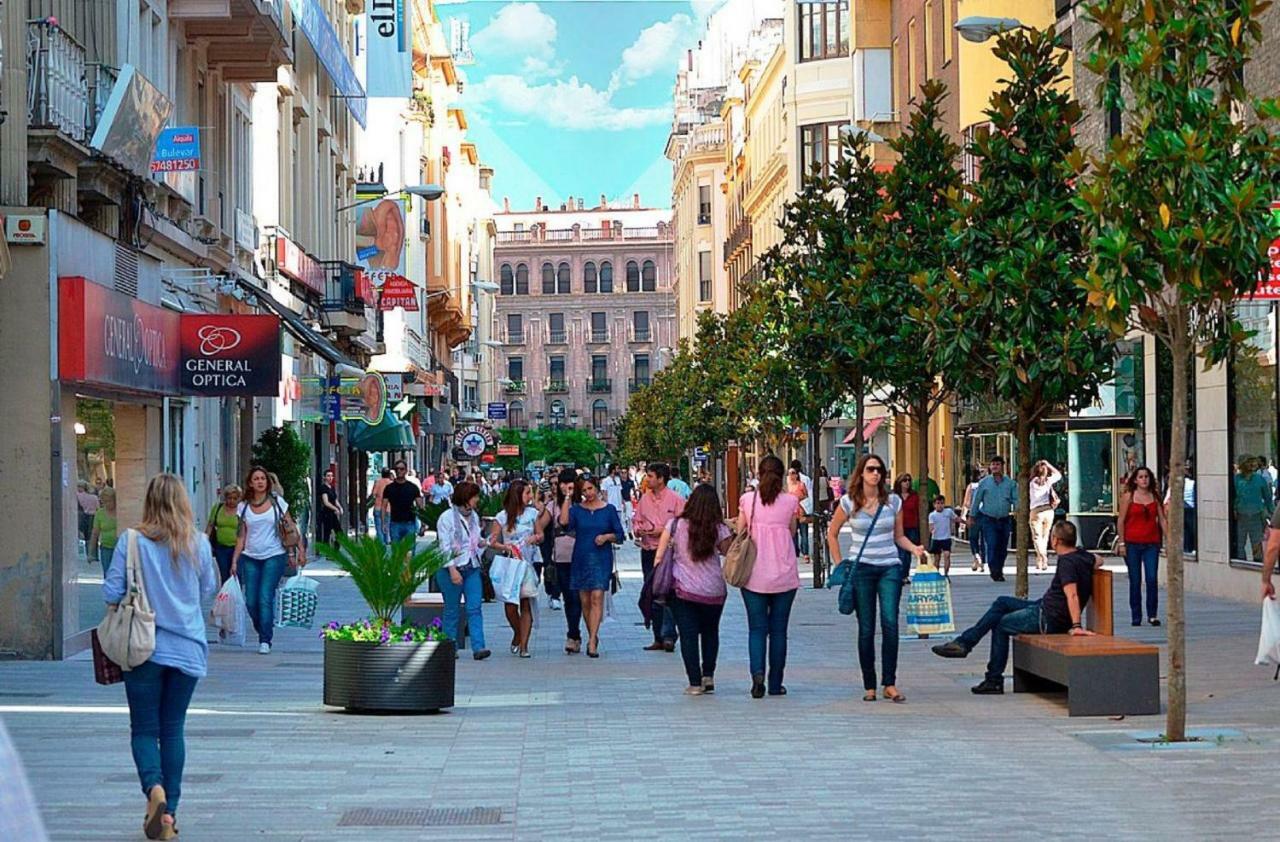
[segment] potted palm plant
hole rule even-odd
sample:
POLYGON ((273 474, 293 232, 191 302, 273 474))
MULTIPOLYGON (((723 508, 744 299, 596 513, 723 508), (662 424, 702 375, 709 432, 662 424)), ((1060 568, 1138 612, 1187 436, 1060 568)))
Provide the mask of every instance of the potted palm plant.
POLYGON ((317 552, 349 575, 367 604, 371 617, 349 623, 329 622, 320 633, 324 640, 324 704, 359 711, 428 712, 454 706, 456 645, 444 633, 438 621, 427 629, 395 622, 396 613, 407 598, 448 561, 443 551, 434 543, 416 552, 414 536, 406 536, 388 546, 372 535, 349 538, 338 534, 334 544, 317 543, 317 552))

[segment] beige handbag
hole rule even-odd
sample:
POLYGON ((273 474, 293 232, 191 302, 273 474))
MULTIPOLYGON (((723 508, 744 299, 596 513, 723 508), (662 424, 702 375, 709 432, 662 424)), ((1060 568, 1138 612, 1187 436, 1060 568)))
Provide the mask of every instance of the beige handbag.
POLYGON ((127 533, 127 546, 126 593, 117 606, 108 606, 106 615, 98 626, 98 636, 103 653, 126 672, 150 660, 155 648, 155 614, 148 601, 140 568, 137 530, 131 528, 127 533))
POLYGON ((751 512, 746 528, 735 534, 725 555, 722 571, 726 583, 736 588, 745 588, 751 577, 757 555, 757 547, 750 533, 751 524, 754 519, 756 501, 759 495, 758 490, 753 497, 751 512))

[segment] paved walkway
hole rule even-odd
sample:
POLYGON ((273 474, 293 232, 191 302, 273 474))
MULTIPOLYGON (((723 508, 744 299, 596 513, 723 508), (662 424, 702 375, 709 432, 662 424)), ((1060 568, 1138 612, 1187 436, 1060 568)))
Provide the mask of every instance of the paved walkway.
MULTIPOLYGON (((686 698, 679 655, 640 651, 649 634, 636 624, 639 561, 633 548, 623 555, 626 589, 618 600, 621 617, 605 625, 601 660, 562 654, 562 614, 543 609, 532 661, 506 655, 499 607, 486 605, 486 625, 497 652, 489 662, 459 661, 456 708, 443 716, 352 716, 321 706, 321 644, 314 632, 280 630, 273 655, 213 647, 209 676, 197 690, 188 724, 188 764, 180 817, 181 840, 656 839, 1187 839, 1272 837, 1280 823, 1274 772, 1280 762, 1280 688, 1266 668, 1252 666, 1259 614, 1255 607, 1199 597, 1190 599, 1191 722, 1196 726, 1235 729, 1228 739, 1185 750, 1146 747, 1129 738, 1130 731, 1160 731, 1164 718, 1068 719, 1061 701, 1031 696, 975 697, 967 689, 981 677, 986 649, 965 661, 939 660, 924 641, 903 640, 899 683, 908 704, 861 703, 851 620, 836 613, 833 593, 802 590, 793 613, 786 698, 749 699, 744 612, 735 594, 725 613, 717 695, 686 698), (399 810, 400 828, 362 825, 361 809, 399 810), (430 824, 450 818, 487 822, 462 827, 430 824)), ((123 689, 94 685, 88 660, 59 663, 0 663, 0 713, 23 754, 53 839, 100 840, 140 838, 141 801, 129 753, 123 689)), ((958 619, 971 622, 994 596, 1012 590, 972 574, 958 560, 954 588, 958 619)), ((348 580, 327 571, 320 590, 323 619, 360 617, 359 599, 348 580)), ((1164 630, 1144 627, 1131 636, 1162 644, 1164 630)), ((1049 579, 1035 575, 1031 591, 1038 597, 1049 579)), ((1125 605, 1124 576, 1117 576, 1116 597, 1125 605)))

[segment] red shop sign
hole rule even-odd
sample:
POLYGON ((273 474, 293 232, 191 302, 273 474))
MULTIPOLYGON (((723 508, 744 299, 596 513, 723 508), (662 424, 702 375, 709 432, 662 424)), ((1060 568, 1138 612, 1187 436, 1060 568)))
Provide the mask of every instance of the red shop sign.
POLYGON ((417 288, 410 280, 399 275, 392 274, 387 276, 382 286, 379 310, 384 311, 390 311, 396 308, 401 308, 409 312, 417 312, 419 309, 417 297, 417 288))
POLYGON ((273 315, 184 314, 181 318, 181 389, 184 394, 205 395, 278 396, 281 374, 281 326, 279 318, 273 315))
POLYGON ((323 295, 324 287, 324 271, 318 262, 287 237, 277 234, 276 239, 276 267, 280 273, 306 286, 318 294, 323 295))
POLYGON ((178 394, 179 342, 179 314, 146 303, 80 277, 61 277, 59 281, 59 377, 68 381, 115 386, 137 391, 164 394, 178 394))

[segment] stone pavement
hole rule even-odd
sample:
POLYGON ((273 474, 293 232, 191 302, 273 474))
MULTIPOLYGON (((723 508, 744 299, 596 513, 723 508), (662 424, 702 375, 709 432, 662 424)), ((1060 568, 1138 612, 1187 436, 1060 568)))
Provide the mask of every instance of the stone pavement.
MULTIPOLYGON (((861 702, 851 619, 836 613, 833 593, 802 590, 793 612, 786 698, 749 698, 745 619, 740 599, 732 593, 722 625, 722 649, 715 696, 686 698, 679 655, 640 651, 650 637, 637 621, 638 554, 631 548, 622 553, 625 591, 618 597, 619 617, 604 626, 600 660, 562 654, 563 614, 543 608, 532 661, 509 656, 499 606, 486 606, 486 627, 496 654, 487 662, 459 661, 456 708, 442 716, 351 716, 321 706, 321 644, 314 631, 279 630, 274 654, 213 647, 209 678, 199 684, 188 721, 187 777, 179 816, 183 842, 207 840, 635 839, 1146 839, 1273 838, 1280 823, 1275 777, 1280 759, 1280 688, 1269 669, 1253 666, 1259 613, 1256 607, 1195 596, 1190 599, 1190 719, 1194 726, 1233 729, 1228 738, 1181 750, 1147 746, 1129 739, 1131 731, 1160 731, 1163 717, 1068 719, 1062 701, 1032 696, 974 697, 967 689, 982 676, 986 647, 966 661, 945 661, 928 652, 929 642, 903 639, 899 683, 909 703, 861 702), (401 827, 368 825, 369 810, 407 811, 381 816, 401 827), (449 819, 484 822, 463 826, 437 824, 449 819)), ((94 685, 88 659, 60 663, 0 662, 0 714, 23 755, 53 839, 107 840, 140 838, 142 803, 129 753, 123 688, 94 685)), ((1013 588, 973 574, 959 558, 953 588, 959 622, 974 620, 992 598, 1013 588)), ((363 612, 349 580, 320 568, 322 619, 353 619, 363 612)), ((1124 627, 1120 634, 1163 644, 1163 629, 1124 627)), ((1122 574, 1116 580, 1117 604, 1127 604, 1122 574)), ((1032 578, 1033 597, 1050 581, 1043 575, 1032 578)))

